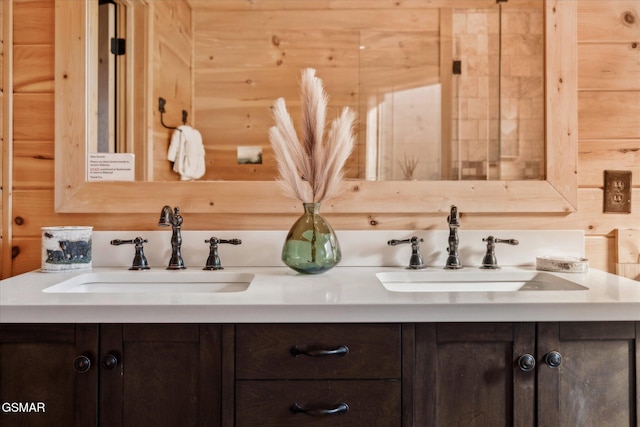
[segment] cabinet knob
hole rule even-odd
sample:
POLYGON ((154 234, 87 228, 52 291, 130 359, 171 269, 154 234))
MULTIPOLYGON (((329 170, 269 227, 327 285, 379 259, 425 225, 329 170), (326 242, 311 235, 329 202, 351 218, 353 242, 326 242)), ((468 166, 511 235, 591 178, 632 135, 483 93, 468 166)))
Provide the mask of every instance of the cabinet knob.
POLYGON ((548 366, 552 368, 556 368, 560 366, 562 362, 562 355, 557 351, 551 351, 545 355, 545 361, 548 366))
POLYGON ((309 415, 318 416, 323 416, 341 414, 348 412, 349 408, 348 404, 344 403, 340 403, 336 406, 332 408, 321 408, 311 409, 305 408, 296 403, 295 403, 290 407, 290 411, 295 414, 302 413, 309 415))
POLYGON ((348 355, 349 351, 348 347, 344 345, 341 345, 334 349, 312 349, 304 350, 294 346, 290 349, 290 353, 295 356, 304 355, 314 357, 320 357, 336 355, 341 356, 348 355))
POLYGON ((111 354, 108 354, 102 358, 102 367, 106 369, 110 370, 114 369, 117 365, 118 361, 117 357, 111 354))
POLYGON ((518 366, 522 371, 527 372, 528 372, 534 369, 536 364, 535 358, 530 354, 524 354, 518 358, 518 366))
POLYGON ((86 372, 90 369, 91 365, 91 361, 88 356, 83 355, 79 355, 74 359, 73 364, 74 369, 78 372, 82 373, 86 372))

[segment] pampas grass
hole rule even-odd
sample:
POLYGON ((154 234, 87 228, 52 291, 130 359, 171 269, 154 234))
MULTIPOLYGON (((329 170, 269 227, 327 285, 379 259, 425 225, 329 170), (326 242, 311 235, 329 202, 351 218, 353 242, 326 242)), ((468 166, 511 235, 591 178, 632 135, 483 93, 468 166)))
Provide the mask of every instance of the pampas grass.
POLYGON ((322 80, 317 77, 314 69, 308 68, 302 71, 301 80, 301 111, 302 117, 301 130, 299 139, 283 98, 278 98, 273 105, 273 116, 276 124, 269 130, 269 138, 275 154, 279 176, 278 180, 287 195, 303 202, 320 202, 336 196, 340 191, 340 184, 344 176, 343 167, 353 148, 354 142, 353 129, 356 117, 354 111, 347 107, 343 108, 338 117, 333 120, 327 130, 326 121, 328 97, 324 90, 322 80))
POLYGON ((414 174, 417 168, 419 162, 419 158, 417 156, 413 156, 408 158, 405 152, 404 157, 404 162, 400 162, 400 167, 404 175, 404 179, 409 180, 414 179, 414 174))

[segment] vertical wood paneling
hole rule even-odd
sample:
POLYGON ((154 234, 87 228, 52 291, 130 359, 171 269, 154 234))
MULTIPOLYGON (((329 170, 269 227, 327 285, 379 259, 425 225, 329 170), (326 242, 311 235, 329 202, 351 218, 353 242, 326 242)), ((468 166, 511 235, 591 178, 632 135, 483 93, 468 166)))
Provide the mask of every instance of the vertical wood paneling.
POLYGON ((192 68, 193 34, 190 9, 185 1, 168 1, 150 3, 153 12, 152 35, 149 35, 153 51, 153 76, 152 80, 154 116, 151 155, 153 159, 153 167, 149 169, 148 179, 164 181, 179 180, 180 176, 171 169, 172 164, 167 161, 167 152, 173 131, 167 129, 161 125, 157 108, 157 99, 162 96, 167 102, 164 123, 169 126, 176 127, 182 124, 182 109, 189 114, 187 124, 194 125, 193 107, 191 101, 193 95, 192 68))

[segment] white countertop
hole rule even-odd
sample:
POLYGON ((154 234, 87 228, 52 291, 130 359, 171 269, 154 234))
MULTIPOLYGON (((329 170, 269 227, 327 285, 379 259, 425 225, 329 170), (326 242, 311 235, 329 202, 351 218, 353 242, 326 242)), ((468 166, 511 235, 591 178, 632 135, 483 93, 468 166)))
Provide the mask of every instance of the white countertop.
MULTIPOLYGON (((443 274, 448 230, 337 231, 344 257, 338 267, 319 275, 301 275, 282 265, 279 258, 285 231, 183 231, 183 256, 188 269, 179 271, 164 270, 170 254, 170 231, 93 232, 93 273, 121 272, 127 274, 134 252, 131 246, 109 246, 111 238, 130 239, 139 236, 149 239, 144 249, 153 273, 173 275, 181 281, 205 272, 215 278, 219 271, 203 272, 202 267, 208 254, 208 246, 203 241, 212 236, 226 239, 242 238, 242 245, 219 247, 225 274, 250 273, 254 277, 248 289, 239 292, 79 293, 51 293, 42 291, 64 280, 87 272, 30 272, 0 281, 0 323, 76 322, 105 323, 117 322, 208 323, 402 322, 547 321, 640 321, 640 282, 592 269, 585 273, 552 273, 589 289, 576 291, 452 292, 394 292, 386 290, 375 275, 381 272, 412 272, 405 269, 410 256, 410 245, 391 247, 385 243, 390 239, 404 239, 414 235, 422 238, 421 251, 428 268, 419 272, 443 274)), ((460 255, 464 270, 445 271, 447 275, 484 274, 478 268, 485 250, 482 238, 491 235, 504 239, 515 238, 521 242, 518 246, 497 245, 496 253, 502 272, 535 270, 535 257, 546 255, 584 256, 584 236, 581 230, 480 231, 460 230, 460 255)))
MULTIPOLYGON (((573 291, 459 292, 392 292, 385 289, 375 276, 377 272, 409 271, 399 267, 338 267, 319 275, 301 275, 285 267, 227 268, 223 272, 247 272, 255 275, 247 291, 216 293, 159 294, 113 293, 47 293, 41 292, 65 278, 84 273, 46 273, 35 271, 2 281, 0 285, 0 323, 63 322, 177 322, 211 323, 330 322, 537 321, 588 321, 640 320, 640 283, 593 269, 586 273, 551 273, 585 286, 589 290, 573 291)), ((191 271, 202 271, 195 267, 181 271, 165 272, 187 278, 191 271)), ((503 267, 502 272, 535 270, 531 267, 503 267)), ((472 271, 482 274, 482 270, 468 267, 462 270, 448 271, 452 275, 472 271)), ((92 272, 122 271, 122 268, 94 268, 92 272)), ((422 271, 441 272, 441 269, 431 268, 422 271)))

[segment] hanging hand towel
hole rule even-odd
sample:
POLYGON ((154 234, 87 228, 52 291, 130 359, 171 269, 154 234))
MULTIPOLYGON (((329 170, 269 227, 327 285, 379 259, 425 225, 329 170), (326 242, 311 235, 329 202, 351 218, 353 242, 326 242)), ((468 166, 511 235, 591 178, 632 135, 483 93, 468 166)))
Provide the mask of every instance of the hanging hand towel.
POLYGON ((181 180, 192 180, 197 179, 203 176, 205 172, 205 152, 200 132, 190 126, 185 125, 177 127, 172 136, 168 151, 167 158, 174 163, 173 170, 181 175, 181 180))

